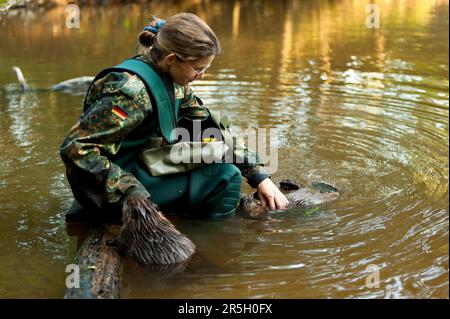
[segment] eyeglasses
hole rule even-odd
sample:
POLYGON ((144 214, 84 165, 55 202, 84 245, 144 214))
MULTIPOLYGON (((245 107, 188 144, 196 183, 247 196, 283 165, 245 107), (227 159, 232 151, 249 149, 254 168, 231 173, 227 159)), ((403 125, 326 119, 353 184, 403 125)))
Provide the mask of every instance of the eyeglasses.
POLYGON ((200 68, 193 68, 187 61, 183 61, 184 63, 188 65, 191 70, 195 72, 196 76, 198 76, 206 71, 211 65, 207 65, 207 66, 200 68))
POLYGON ((206 71, 211 65, 208 65, 204 67, 200 68, 193 68, 189 63, 189 61, 186 61, 182 59, 177 55, 176 55, 179 60, 183 63, 184 63, 189 66, 190 69, 198 76, 206 71))

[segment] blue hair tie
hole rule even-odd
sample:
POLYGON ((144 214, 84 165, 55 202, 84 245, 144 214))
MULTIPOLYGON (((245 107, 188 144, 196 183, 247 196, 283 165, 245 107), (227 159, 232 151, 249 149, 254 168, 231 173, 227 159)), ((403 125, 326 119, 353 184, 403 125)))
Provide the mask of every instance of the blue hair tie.
POLYGON ((162 26, 166 24, 166 21, 161 19, 159 20, 157 20, 156 24, 153 28, 153 26, 148 26, 144 27, 145 32, 146 31, 149 31, 155 34, 157 34, 160 30, 162 26))

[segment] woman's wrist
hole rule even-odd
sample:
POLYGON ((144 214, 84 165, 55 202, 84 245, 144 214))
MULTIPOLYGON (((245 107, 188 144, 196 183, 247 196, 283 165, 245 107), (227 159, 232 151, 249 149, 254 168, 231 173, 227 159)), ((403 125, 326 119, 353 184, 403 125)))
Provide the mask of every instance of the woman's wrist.
POLYGON ((248 182, 251 187, 256 189, 263 181, 269 178, 270 180, 271 176, 265 173, 262 173, 252 178, 252 180, 248 179, 248 182))

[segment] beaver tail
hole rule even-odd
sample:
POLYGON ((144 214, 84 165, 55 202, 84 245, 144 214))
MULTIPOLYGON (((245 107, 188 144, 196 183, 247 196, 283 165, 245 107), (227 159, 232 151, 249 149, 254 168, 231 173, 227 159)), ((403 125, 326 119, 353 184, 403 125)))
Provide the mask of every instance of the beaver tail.
POLYGON ((122 249, 124 253, 134 258, 142 264, 153 264, 164 265, 185 262, 195 253, 195 244, 188 238, 179 232, 171 222, 165 217, 154 203, 144 196, 132 196, 127 198, 124 204, 122 213, 123 223, 119 236, 118 245, 122 249))

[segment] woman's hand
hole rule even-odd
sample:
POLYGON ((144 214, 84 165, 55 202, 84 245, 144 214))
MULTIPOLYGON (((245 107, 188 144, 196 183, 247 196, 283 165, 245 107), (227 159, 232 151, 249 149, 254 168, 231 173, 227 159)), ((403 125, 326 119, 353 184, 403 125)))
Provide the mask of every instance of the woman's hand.
POLYGON ((271 180, 270 178, 266 178, 258 184, 257 189, 259 198, 263 206, 269 205, 270 209, 274 210, 277 209, 286 209, 289 202, 284 195, 271 180))

